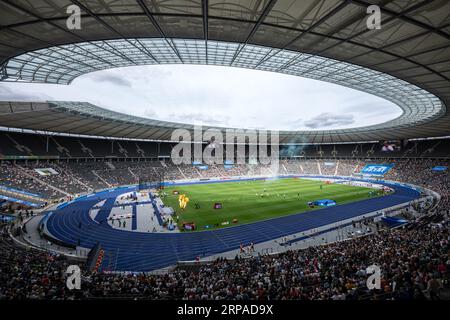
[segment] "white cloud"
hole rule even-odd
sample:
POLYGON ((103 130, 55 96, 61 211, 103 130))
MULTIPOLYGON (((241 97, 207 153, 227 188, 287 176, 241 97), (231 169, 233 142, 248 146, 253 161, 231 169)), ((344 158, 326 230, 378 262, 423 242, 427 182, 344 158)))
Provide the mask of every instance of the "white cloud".
POLYGON ((103 72, 97 72, 87 75, 87 77, 96 82, 102 82, 109 83, 116 86, 129 87, 133 84, 119 73, 117 75, 116 73, 111 71, 112 70, 107 70, 103 72))
POLYGON ((12 88, 9 86, 1 85, 0 83, 0 100, 5 101, 11 100, 14 101, 41 101, 45 100, 49 98, 47 95, 39 93, 33 93, 27 92, 18 88, 12 88))
POLYGON ((323 113, 317 116, 316 116, 309 120, 304 122, 304 124, 307 128, 314 129, 327 129, 340 127, 344 127, 355 123, 354 116, 349 114, 344 114, 342 115, 330 113, 323 113))
POLYGON ((192 112, 194 113, 173 113, 169 115, 168 120, 175 122, 198 124, 221 126, 228 126, 229 122, 229 117, 221 115, 219 116, 206 113, 192 112))
POLYGON ((56 100, 85 101, 116 111, 128 114, 161 120, 184 122, 200 121, 207 125, 227 126, 245 128, 260 128, 286 130, 308 130, 362 126, 388 121, 400 115, 402 111, 391 102, 362 92, 323 82, 275 73, 226 67, 179 65, 158 65, 152 66, 131 67, 91 73, 78 78, 69 86, 44 84, 0 83, 0 99, 5 100, 44 100, 56 100))

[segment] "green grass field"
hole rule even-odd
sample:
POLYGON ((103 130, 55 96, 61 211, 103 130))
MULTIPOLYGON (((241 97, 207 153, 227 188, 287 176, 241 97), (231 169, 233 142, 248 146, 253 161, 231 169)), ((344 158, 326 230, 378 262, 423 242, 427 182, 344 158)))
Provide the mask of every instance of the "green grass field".
POLYGON ((198 231, 205 230, 205 226, 210 225, 212 229, 248 223, 317 209, 309 208, 307 202, 322 199, 331 199, 337 202, 337 205, 362 200, 370 197, 369 193, 373 189, 337 184, 326 184, 320 181, 292 178, 269 180, 252 180, 237 182, 229 182, 206 184, 197 184, 181 186, 167 187, 164 191, 167 195, 163 199, 164 204, 173 208, 179 216, 178 222, 194 222, 198 231), (184 211, 179 209, 178 196, 173 194, 174 190, 189 197, 190 201, 184 211), (223 209, 212 209, 215 202, 222 202, 223 209), (219 225, 225 221, 229 221, 230 225, 219 225), (237 219, 239 223, 232 223, 232 219, 237 219), (199 204, 200 208, 196 208, 194 204, 199 204))

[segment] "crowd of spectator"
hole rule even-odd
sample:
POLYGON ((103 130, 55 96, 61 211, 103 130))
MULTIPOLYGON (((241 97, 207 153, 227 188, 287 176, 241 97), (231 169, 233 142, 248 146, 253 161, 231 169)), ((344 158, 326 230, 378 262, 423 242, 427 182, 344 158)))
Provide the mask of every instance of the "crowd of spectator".
MULTIPOLYGON (((0 299, 99 299, 105 297, 120 297, 142 299, 234 299, 241 300, 254 299, 258 300, 277 299, 330 299, 334 300, 365 299, 443 299, 449 296, 450 257, 449 253, 450 227, 449 179, 447 174, 430 170, 437 162, 430 160, 402 160, 396 162, 394 169, 389 174, 389 178, 428 187, 440 193, 441 199, 437 204, 427 208, 419 218, 413 217, 408 225, 399 229, 390 229, 340 242, 272 255, 261 255, 251 258, 220 259, 205 265, 195 265, 189 269, 180 267, 164 275, 84 273, 81 290, 69 291, 65 285, 65 271, 70 262, 65 257, 33 249, 24 249, 16 245, 6 232, 5 225, 1 227, 0 256, 0 299), (378 265, 382 271, 381 289, 369 290, 366 285, 367 275, 366 268, 371 265, 378 265)), ((140 163, 133 165, 122 163, 108 170, 128 170, 131 176, 140 175, 140 170, 176 170, 184 179, 196 174, 195 170, 183 171, 184 167, 154 163, 140 163)), ((316 161, 306 162, 282 161, 281 169, 288 173, 295 168, 299 169, 318 168, 316 161)), ((339 167, 354 172, 362 166, 356 161, 346 163, 341 160, 339 167)), ((211 172, 215 175, 226 175, 227 170, 215 166, 211 172)), ((247 168, 254 173, 264 173, 269 167, 247 168)), ((63 170, 80 170, 70 166, 63 166, 63 170)), ((9 171, 10 176, 18 172, 14 169, 9 171)), ((8 179, 9 175, 2 171, 2 176, 8 179)))
MULTIPOLYGON (((283 174, 316 174, 346 176, 357 175, 364 166, 364 161, 347 159, 349 160, 280 160, 278 166, 243 164, 235 164, 231 166, 218 165, 210 165, 206 167, 189 165, 185 164, 175 165, 169 161, 134 161, 112 162, 31 162, 19 164, 3 163, 0 172, 0 184, 6 185, 27 191, 38 193, 50 199, 65 197, 64 193, 59 192, 58 189, 74 195, 120 185, 135 184, 141 179, 152 178, 162 173, 167 181, 183 179, 200 179, 220 177, 225 178, 237 176, 269 176, 283 174), (52 168, 57 174, 45 176, 41 175, 34 169, 52 168)), ((448 178, 443 185, 436 183, 435 179, 442 179, 442 172, 432 172, 431 167, 438 165, 448 165, 440 161, 432 160, 407 159, 403 160, 395 160, 393 169, 386 175, 387 179, 402 181, 424 186, 431 185, 439 187, 448 183, 448 178), (417 175, 416 172, 426 172, 428 175, 417 175)))
POLYGON ((31 176, 27 175, 18 167, 8 162, 3 162, 0 167, 0 184, 5 186, 15 188, 37 194, 49 198, 56 197, 61 195, 53 189, 46 185, 41 184, 35 179, 31 176))
POLYGON ((363 299, 443 299, 449 287, 450 266, 449 247, 450 216, 446 201, 403 229, 388 230, 342 242, 269 256, 265 255, 244 259, 237 257, 233 260, 219 259, 212 263, 200 266, 194 270, 177 269, 163 275, 123 274, 84 274, 81 290, 70 291, 65 286, 65 271, 69 262, 62 257, 34 250, 19 249, 3 231, 0 253, 0 299, 98 299, 106 297, 149 299, 234 299, 241 300, 254 299, 258 300, 277 299, 330 299, 334 300, 363 299), (374 264, 382 268, 381 289, 369 290, 366 285, 367 267, 374 264))

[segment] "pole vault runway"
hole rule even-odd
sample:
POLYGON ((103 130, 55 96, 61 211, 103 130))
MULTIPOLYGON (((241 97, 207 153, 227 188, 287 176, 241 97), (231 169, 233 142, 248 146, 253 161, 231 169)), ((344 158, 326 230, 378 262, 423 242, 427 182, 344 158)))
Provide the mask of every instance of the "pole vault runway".
POLYGON ((108 217, 114 203, 114 199, 124 193, 136 190, 134 186, 98 193, 91 196, 81 198, 63 205, 50 213, 44 218, 48 233, 53 237, 65 243, 73 246, 78 244, 82 247, 91 248, 100 243, 105 251, 105 257, 99 270, 106 271, 128 271, 137 272, 150 271, 174 265, 181 260, 193 260, 198 256, 207 256, 238 249, 240 244, 259 243, 317 228, 411 201, 420 198, 420 193, 412 188, 388 183, 378 183, 394 189, 394 193, 386 196, 320 209, 222 229, 205 231, 172 233, 155 233, 139 232, 115 229, 100 219, 93 220, 88 211, 100 201, 106 200, 97 216, 108 217))

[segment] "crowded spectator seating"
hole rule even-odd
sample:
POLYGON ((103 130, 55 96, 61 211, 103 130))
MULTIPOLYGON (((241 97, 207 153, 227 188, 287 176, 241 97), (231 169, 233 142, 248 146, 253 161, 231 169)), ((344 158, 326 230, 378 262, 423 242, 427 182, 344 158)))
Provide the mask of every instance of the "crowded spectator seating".
MULTIPOLYGON (((2 163, 0 175, 0 184, 43 195, 44 198, 51 199, 61 198, 68 195, 77 195, 111 187, 122 185, 136 184, 140 180, 145 180, 147 176, 163 175, 166 181, 193 179, 228 178, 239 176, 272 176, 282 174, 303 174, 335 176, 358 176, 365 164, 378 163, 371 161, 345 159, 333 160, 291 160, 281 159, 277 166, 269 165, 239 164, 228 166, 213 164, 206 167, 184 164, 176 165, 169 161, 154 160, 150 161, 84 161, 80 162, 47 160, 43 161, 11 162, 6 160, 2 163), (38 168, 43 169, 52 168, 56 174, 42 175, 37 172, 38 168)), ((447 166, 447 161, 441 160, 408 158, 410 159, 387 159, 384 163, 394 163, 393 169, 384 177, 391 180, 408 181, 425 187, 447 175, 441 172, 434 172, 430 169, 436 166, 447 166), (417 172, 429 172, 425 179, 417 172)), ((447 177, 445 183, 449 182, 447 177)))
MULTIPOLYGON (((448 140, 410 141, 401 152, 392 157, 377 159, 381 155, 377 144, 358 144, 307 146, 291 150, 293 154, 281 156, 278 166, 243 163, 230 166, 214 164, 203 167, 186 164, 176 165, 167 159, 173 145, 164 143, 120 141, 53 136, 31 139, 25 134, 3 132, 0 136, 0 156, 21 156, 1 160, 0 181, 1 185, 42 195, 46 199, 59 199, 120 185, 134 184, 148 176, 161 173, 166 180, 225 178, 240 176, 271 176, 281 174, 303 174, 335 176, 358 176, 365 164, 378 163, 394 164, 385 178, 426 187, 440 194, 441 200, 430 206, 414 208, 423 214, 419 217, 406 212, 401 215, 410 222, 401 228, 382 230, 345 241, 272 255, 262 254, 249 258, 237 257, 231 260, 220 259, 206 264, 181 265, 164 275, 83 273, 83 287, 81 291, 68 291, 64 284, 64 271, 71 262, 62 256, 19 246, 8 236, 6 223, 1 226, 0 256, 0 299, 99 299, 106 297, 149 299, 297 299, 314 300, 331 299, 335 300, 364 299, 442 299, 449 293, 449 174, 430 170, 435 166, 448 166, 448 140), (369 291, 365 284, 367 266, 375 263, 383 267, 382 289, 369 291), (57 173, 43 176, 35 169, 50 169, 57 173)), ((18 212, 18 206, 8 206, 8 213, 18 212)), ((23 220, 23 214, 19 211, 17 224, 23 220)))
POLYGON ((231 260, 220 258, 207 264, 194 264, 188 267, 181 265, 166 274, 153 275, 137 274, 111 274, 84 272, 82 289, 71 291, 65 287, 64 272, 71 262, 64 257, 33 249, 24 249, 16 245, 7 234, 5 226, 1 226, 0 257, 0 299, 97 299, 112 298, 145 299, 196 299, 263 300, 273 299, 288 300, 358 300, 371 299, 382 300, 427 299, 436 300, 449 298, 450 279, 449 242, 450 233, 449 182, 440 175, 429 180, 428 171, 416 172, 431 188, 440 188, 442 199, 430 207, 419 218, 413 218, 404 228, 388 229, 343 241, 270 255, 262 254, 249 258, 237 257, 231 260), (367 276, 366 267, 376 263, 383 270, 380 289, 369 290, 366 285, 367 276))
MULTIPOLYGON (((344 241, 269 255, 260 253, 252 257, 239 256, 231 260, 220 259, 206 264, 193 264, 187 268, 182 264, 166 274, 155 275, 90 273, 84 270, 82 291, 70 291, 65 287, 64 272, 71 262, 62 256, 19 246, 8 236, 6 225, 1 226, 0 257, 0 299, 100 299, 107 297, 146 299, 236 299, 240 300, 295 299, 309 300, 396 299, 441 299, 448 297, 450 264, 449 255, 449 190, 450 183, 448 173, 430 170, 435 166, 448 164, 445 160, 425 159, 385 159, 395 165, 385 178, 427 187, 439 193, 442 198, 424 208, 416 208, 422 215, 402 214, 410 222, 399 229, 386 229, 344 241), (368 291, 366 284, 366 268, 374 263, 383 269, 381 289, 368 291)), ((242 164, 226 170, 223 165, 211 165, 205 171, 191 165, 175 165, 167 161, 54 161, 3 162, 0 177, 1 183, 53 197, 55 190, 44 188, 48 183, 72 194, 108 187, 112 185, 136 183, 137 178, 149 172, 164 172, 166 179, 200 179, 204 178, 277 174, 272 166, 242 164), (45 177, 37 175, 35 168, 53 168, 59 174, 45 177)), ((371 162, 356 159, 322 160, 315 159, 305 160, 281 159, 277 173, 293 174, 357 175, 366 163, 371 162)))
MULTIPOLYGON (((116 159, 151 159, 156 160, 170 156, 175 143, 163 142, 116 140, 103 138, 86 138, 55 135, 43 135, 12 132, 0 132, 0 156, 44 157, 56 159, 97 159, 101 158, 116 159)), ((332 159, 351 158, 355 159, 366 158, 383 158, 387 157, 398 158, 450 158, 450 139, 434 139, 432 140, 413 140, 397 144, 400 149, 390 153, 382 152, 381 143, 316 144, 280 145, 280 157, 289 159, 298 158, 332 159)))

